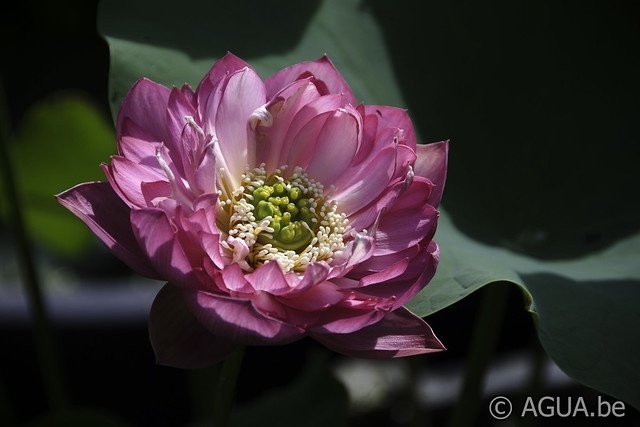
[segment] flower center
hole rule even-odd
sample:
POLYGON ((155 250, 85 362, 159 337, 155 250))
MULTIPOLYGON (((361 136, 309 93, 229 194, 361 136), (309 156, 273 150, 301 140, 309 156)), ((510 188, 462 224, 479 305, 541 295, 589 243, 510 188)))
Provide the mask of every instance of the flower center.
POLYGON ((283 176, 284 166, 268 174, 263 165, 252 170, 247 168, 242 176, 241 187, 230 193, 233 195, 219 204, 229 213, 228 238, 225 247, 234 252, 234 258, 247 270, 251 270, 263 264, 274 261, 278 263, 284 272, 294 271, 299 272, 303 271, 309 263, 320 261, 331 262, 335 253, 344 249, 343 236, 348 229, 348 221, 345 215, 337 212, 337 203, 326 199, 322 185, 309 177, 302 168, 296 167, 293 172, 286 180, 283 176), (241 260, 237 260, 239 254, 245 257, 241 260))

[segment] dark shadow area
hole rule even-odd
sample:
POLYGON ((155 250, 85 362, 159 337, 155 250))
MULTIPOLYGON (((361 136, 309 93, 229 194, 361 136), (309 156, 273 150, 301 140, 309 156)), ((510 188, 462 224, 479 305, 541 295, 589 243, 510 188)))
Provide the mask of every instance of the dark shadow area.
POLYGON ((109 56, 107 44, 97 33, 95 19, 98 0, 66 0, 54 2, 43 0, 31 0, 9 3, 4 6, 0 19, 1 58, 0 63, 0 74, 6 95, 9 118, 14 127, 20 122, 26 110, 38 101, 62 91, 78 92, 91 100, 108 118, 110 114, 107 95, 109 56))
POLYGON ((393 2, 371 0, 364 3, 372 8, 384 34, 397 76, 411 115, 425 143, 451 138, 450 167, 443 204, 463 233, 491 244, 506 246, 525 254, 546 259, 576 257, 605 247, 640 228, 640 200, 635 195, 640 181, 636 167, 640 158, 640 89, 639 10, 637 4, 623 1, 603 2, 514 2, 499 0, 488 3, 464 2, 403 2, 401 6, 393 2))
POLYGON ((255 0, 228 2, 200 2, 196 5, 191 5, 187 2, 182 5, 174 1, 136 1, 118 0, 104 3, 100 10, 99 30, 108 36, 159 46, 178 49, 195 59, 203 57, 222 56, 229 50, 244 58, 249 58, 262 55, 267 51, 273 54, 285 52, 294 47, 320 3, 319 0, 295 2, 267 2, 255 0), (203 48, 202 39, 211 41, 210 46, 203 48), (168 29, 158 33, 157 26, 168 29), (121 12, 116 16, 111 16, 112 11, 121 12))
MULTIPOLYGON (((56 335, 62 355, 65 378, 70 388, 72 401, 76 407, 89 408, 105 412, 136 427, 177 427, 192 426, 210 416, 217 372, 215 367, 189 371, 156 365, 148 337, 146 325, 144 320, 135 322, 86 326, 79 323, 56 327, 56 335)), ((521 291, 514 286, 497 283, 478 291, 451 307, 429 316, 428 321, 447 347, 448 351, 407 359, 417 379, 441 376, 446 371, 454 382, 452 365, 462 368, 469 354, 476 317, 484 297, 491 287, 508 286, 507 301, 494 351, 496 361, 515 352, 533 353, 539 350, 532 316, 526 312, 521 291)), ((286 346, 264 347, 247 347, 237 387, 236 400, 240 405, 245 405, 283 389, 303 375, 305 365, 314 352, 324 352, 329 363, 341 362, 342 356, 328 352, 310 338, 286 346)), ((11 348, 0 355, 2 381, 9 394, 8 399, 19 422, 28 422, 45 413, 47 407, 30 330, 26 325, 3 325, 0 329, 4 348, 11 348)), ((455 406, 455 400, 432 407, 417 404, 411 389, 405 389, 394 394, 370 411, 350 414, 348 426, 393 427, 417 425, 447 425, 455 406)), ((538 392, 561 399, 582 397, 590 406, 600 394, 610 401, 616 400, 594 390, 575 384, 555 389, 543 384, 538 392)), ((552 417, 544 419, 542 425, 575 426, 603 426, 602 419, 552 417)), ((514 388, 504 393, 516 404, 533 392, 529 380, 520 378, 507 379, 514 388)), ((606 418, 606 426, 633 426, 640 420, 640 414, 627 404, 625 418, 606 418)), ((491 395, 481 402, 474 426, 508 425, 497 423, 487 412, 491 395)), ((509 419, 520 427, 536 419, 509 419)), ((301 419, 299 426, 314 425, 312 420, 301 419)))

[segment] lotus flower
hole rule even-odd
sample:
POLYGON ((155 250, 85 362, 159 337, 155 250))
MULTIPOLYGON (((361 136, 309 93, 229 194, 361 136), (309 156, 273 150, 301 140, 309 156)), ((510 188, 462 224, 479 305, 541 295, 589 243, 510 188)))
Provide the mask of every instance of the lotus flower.
POLYGON ((433 241, 446 172, 447 142, 417 145, 414 129, 405 110, 387 106, 357 104, 351 89, 327 57, 290 66, 263 81, 247 63, 229 53, 213 65, 194 92, 188 85, 170 89, 147 79, 137 81, 123 100, 116 126, 118 154, 102 167, 108 181, 82 183, 57 196, 61 203, 86 223, 117 257, 140 274, 167 282, 157 295, 151 307, 149 323, 150 338, 159 364, 188 368, 206 366, 221 360, 239 345, 283 345, 309 336, 336 352, 352 356, 376 358, 401 357, 444 349, 427 324, 403 306, 432 279, 439 259, 438 245, 433 241))

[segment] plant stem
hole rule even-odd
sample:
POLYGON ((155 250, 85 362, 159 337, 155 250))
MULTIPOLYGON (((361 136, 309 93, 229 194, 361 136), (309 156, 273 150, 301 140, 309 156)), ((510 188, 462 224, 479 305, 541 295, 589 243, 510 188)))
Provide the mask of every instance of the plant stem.
POLYGON ((245 350, 244 346, 238 346, 222 363, 216 391, 213 417, 214 423, 214 427, 227 427, 231 413, 233 399, 236 387, 237 380, 245 350))
POLYGON ((476 425, 476 418, 482 397, 483 383, 490 358, 494 351, 506 305, 508 287, 501 283, 486 287, 484 297, 477 317, 477 321, 472 340, 468 366, 462 389, 449 424, 452 427, 464 427, 476 425))
POLYGON ((0 170, 5 189, 10 228, 13 232, 17 249, 19 267, 22 273, 29 306, 34 325, 35 342, 39 362, 43 377, 44 385, 51 409, 56 410, 64 409, 67 402, 67 396, 60 369, 60 365, 51 327, 45 308, 41 284, 33 254, 31 249, 24 219, 24 215, 18 192, 9 149, 9 129, 3 85, 0 80, 0 170))

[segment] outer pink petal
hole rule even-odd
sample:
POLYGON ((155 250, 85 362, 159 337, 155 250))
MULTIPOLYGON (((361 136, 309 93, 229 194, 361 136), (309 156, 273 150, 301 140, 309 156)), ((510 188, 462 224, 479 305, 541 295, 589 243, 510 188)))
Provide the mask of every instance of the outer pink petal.
POLYGON ((360 264, 357 268, 353 270, 353 275, 356 277, 362 277, 366 275, 384 270, 396 263, 404 259, 412 259, 416 257, 423 248, 418 245, 414 245, 402 251, 380 255, 374 255, 364 262, 360 264))
POLYGON ((416 137, 414 128, 411 120, 406 110, 391 106, 371 105, 365 105, 365 115, 375 115, 377 118, 377 133, 378 133, 387 128, 396 128, 402 131, 404 144, 415 150, 416 146, 416 137))
MULTIPOLYGON (((414 164, 416 158, 416 154, 414 150, 406 145, 400 143, 400 138, 402 138, 402 132, 396 128, 385 128, 376 135, 376 139, 374 144, 369 146, 367 156, 362 156, 361 149, 356 163, 355 161, 352 169, 369 169, 370 165, 382 151, 393 148, 395 151, 395 158, 392 162, 394 168, 389 182, 406 179, 409 171, 409 167, 414 164)), ((353 174, 348 174, 335 183, 336 188, 342 188, 353 184, 353 174)), ((363 141, 363 146, 369 144, 363 141)))
POLYGON ((123 127, 129 119, 152 136, 154 141, 164 141, 168 137, 166 125, 166 112, 170 89, 145 78, 137 81, 130 90, 124 99, 118 114, 116 131, 116 135, 119 137, 125 134, 123 127))
POLYGON ((432 206, 437 207, 441 200, 446 180, 448 157, 448 141, 443 141, 430 144, 417 146, 417 157, 414 168, 414 174, 428 178, 435 186, 433 193, 428 201, 432 206))
POLYGON ((272 114, 273 120, 271 127, 258 126, 256 130, 256 164, 265 163, 267 170, 273 170, 285 164, 290 147, 286 143, 286 135, 291 129, 293 120, 300 109, 320 96, 315 85, 307 79, 297 81, 288 86, 269 102, 266 109, 272 114))
POLYGON ((355 230, 371 229, 379 217, 383 209, 387 206, 392 205, 397 198, 405 190, 407 183, 402 181, 392 185, 377 199, 357 212, 350 215, 349 220, 349 225, 355 230))
POLYGON ((286 295, 278 299, 282 303, 290 306, 298 310, 309 311, 315 312, 323 310, 342 301, 347 295, 339 289, 337 285, 331 282, 327 281, 315 285, 311 287, 304 292, 295 294, 295 296, 290 297, 286 295))
MULTIPOLYGON (((434 276, 439 259, 439 249, 436 243, 430 242, 423 245, 416 256, 411 258, 406 268, 401 275, 390 280, 374 283, 370 280, 366 280, 366 285, 357 289, 363 295, 367 295, 378 298, 393 298, 392 309, 402 306, 412 298, 427 285, 434 276)), ((354 270, 353 274, 361 273, 361 270, 357 271, 354 270)), ((365 282, 366 276, 361 283, 365 282)), ((377 257, 372 257, 371 260, 377 257)))
POLYGON ((203 233, 200 237, 201 244, 203 249, 208 256, 215 265, 217 269, 223 269, 226 261, 223 257, 220 250, 220 235, 216 233, 216 234, 203 233))
POLYGON ((143 206, 153 207, 157 206, 166 201, 170 197, 172 189, 170 183, 166 181, 162 180, 161 181, 149 182, 142 182, 140 186, 141 187, 141 191, 145 201, 145 205, 143 206))
POLYGON ((149 182, 166 181, 166 175, 159 170, 145 166, 139 163, 136 163, 124 157, 118 156, 113 156, 109 170, 114 182, 128 201, 139 208, 147 207, 147 203, 141 189, 142 182, 149 182))
MULTIPOLYGON (((375 300, 371 299, 368 301, 357 300, 344 300, 340 306, 334 306, 327 310, 321 313, 322 319, 317 322, 318 326, 312 328, 312 332, 320 334, 349 334, 380 321, 388 311, 377 307, 381 300, 375 300)), ((389 308, 392 304, 388 304, 389 308)))
POLYGON ((178 285, 191 285, 190 280, 193 280, 194 266, 187 257, 177 238, 176 234, 165 213, 158 209, 139 209, 131 211, 130 219, 132 228, 139 244, 144 250, 156 270, 161 273, 162 277, 178 285))
POLYGON ((202 157, 196 169, 194 179, 195 183, 202 193, 216 193, 216 180, 217 164, 213 147, 209 146, 202 151, 202 157))
POLYGON ((295 114, 287 131, 283 145, 282 159, 284 159, 284 163, 292 167, 296 166, 305 167, 310 162, 313 151, 316 148, 314 144, 328 117, 336 111, 340 107, 342 95, 329 95, 316 98, 304 106, 295 114))
POLYGON ((291 288, 286 280, 282 271, 277 262, 271 262, 258 267, 251 273, 245 275, 246 280, 252 285, 253 289, 260 291, 264 291, 274 295, 281 295, 290 292, 291 288))
POLYGON ((125 157, 131 161, 142 164, 149 167, 160 168, 156 156, 156 147, 160 145, 159 141, 156 143, 129 136, 123 136, 118 141, 118 146, 119 154, 123 157, 125 157))
POLYGON ((291 139, 295 138, 298 133, 304 127, 312 120, 316 117, 324 114, 332 112, 342 107, 344 103, 344 96, 341 94, 330 94, 332 95, 319 96, 315 98, 298 110, 292 119, 291 124, 287 130, 286 141, 285 146, 291 146, 291 139))
POLYGON ((224 81, 230 74, 245 68, 250 68, 248 64, 231 53, 227 53, 224 57, 217 61, 201 81, 196 89, 195 96, 198 114, 198 122, 205 131, 211 133, 214 128, 217 107, 219 103, 221 92, 220 88, 224 81))
POLYGON ((356 212, 366 206, 381 195, 385 190, 389 184, 395 172, 396 150, 394 146, 389 146, 382 150, 364 167, 359 167, 355 170, 351 180, 343 186, 342 184, 338 189, 334 197, 338 202, 339 209, 348 216, 356 212))
POLYGON ((304 330, 264 316, 255 309, 250 300, 233 298, 212 294, 202 290, 197 290, 192 292, 185 292, 186 301, 189 308, 203 325, 211 332, 228 340, 249 345, 278 345, 290 343, 299 339, 306 335, 304 330))
POLYGON ((306 169, 313 156, 315 146, 314 144, 328 119, 334 113, 331 111, 316 115, 303 125, 290 141, 286 145, 290 147, 286 156, 286 164, 290 166, 295 165, 306 169))
POLYGON ((232 263, 225 267, 221 272, 221 277, 224 283, 224 287, 231 292, 250 294, 255 292, 255 291, 247 280, 241 267, 237 263, 232 263))
POLYGON ((344 94, 346 102, 356 106, 357 103, 354 96, 352 90, 326 55, 314 61, 304 62, 290 66, 282 70, 265 80, 265 85, 267 88, 267 96, 271 98, 284 87, 296 80, 312 76, 319 80, 316 84, 321 91, 322 96, 331 93, 336 94, 340 93, 344 94))
POLYGON ((394 279, 401 275, 406 271, 410 261, 406 258, 402 258, 395 263, 382 270, 368 274, 361 278, 358 284, 358 287, 365 287, 394 279))
POLYGON ((82 220, 98 238, 102 240, 117 257, 138 273, 154 278, 159 278, 159 274, 152 266, 148 258, 142 251, 135 238, 129 219, 130 209, 117 195, 107 182, 93 182, 80 184, 56 196, 59 202, 82 220))
POLYGON ((209 97, 215 85, 216 85, 220 82, 222 78, 231 73, 242 69, 249 66, 246 62, 229 52, 216 62, 199 84, 196 93, 199 105, 204 105, 209 97))
POLYGON ((293 295, 299 292, 303 292, 320 283, 324 282, 331 270, 330 266, 323 262, 316 262, 308 265, 302 276, 295 274, 286 274, 285 279, 287 280, 292 291, 289 295, 293 295))
POLYGON ((379 322, 352 333, 346 334, 324 334, 312 333, 312 337, 330 349, 348 356, 370 358, 394 358, 441 351, 445 349, 428 324, 405 308, 402 307, 388 314, 379 322))
POLYGON ((149 316, 149 333, 151 342, 158 364, 179 368, 192 369, 210 366, 222 360, 233 351, 237 344, 214 335, 201 324, 185 305, 182 293, 178 288, 168 283, 159 292, 153 302, 149 316))
POLYGON ((329 116, 315 142, 315 149, 310 162, 307 167, 307 174, 327 186, 332 184, 349 169, 359 145, 360 139, 361 122, 357 113, 352 107, 348 109, 339 109, 329 116))
POLYGON ((357 233, 350 242, 348 242, 343 251, 334 258, 333 267, 330 274, 330 278, 343 276, 346 272, 370 258, 373 254, 375 247, 375 241, 371 236, 363 233, 357 233))
POLYGON ((426 238, 430 240, 433 236, 435 232, 437 224, 438 212, 430 205, 425 205, 414 210, 400 210, 393 212, 385 213, 380 220, 378 229, 376 233, 376 254, 394 253, 400 251, 417 244, 426 238))
POLYGON ((185 117, 188 116, 193 117, 196 115, 195 106, 192 105, 188 97, 185 93, 174 87, 170 93, 166 114, 167 128, 169 137, 164 141, 164 145, 167 147, 176 166, 181 175, 184 176, 188 161, 186 157, 189 149, 193 150, 196 147, 184 147, 183 130, 187 124, 185 117))
POLYGON ((215 127, 221 154, 228 169, 232 176, 241 174, 247 164, 254 164, 255 156, 255 146, 248 147, 248 122, 251 115, 257 108, 263 106, 266 102, 266 97, 264 85, 261 79, 252 69, 246 68, 230 75, 223 89, 222 97, 217 107, 215 127))

